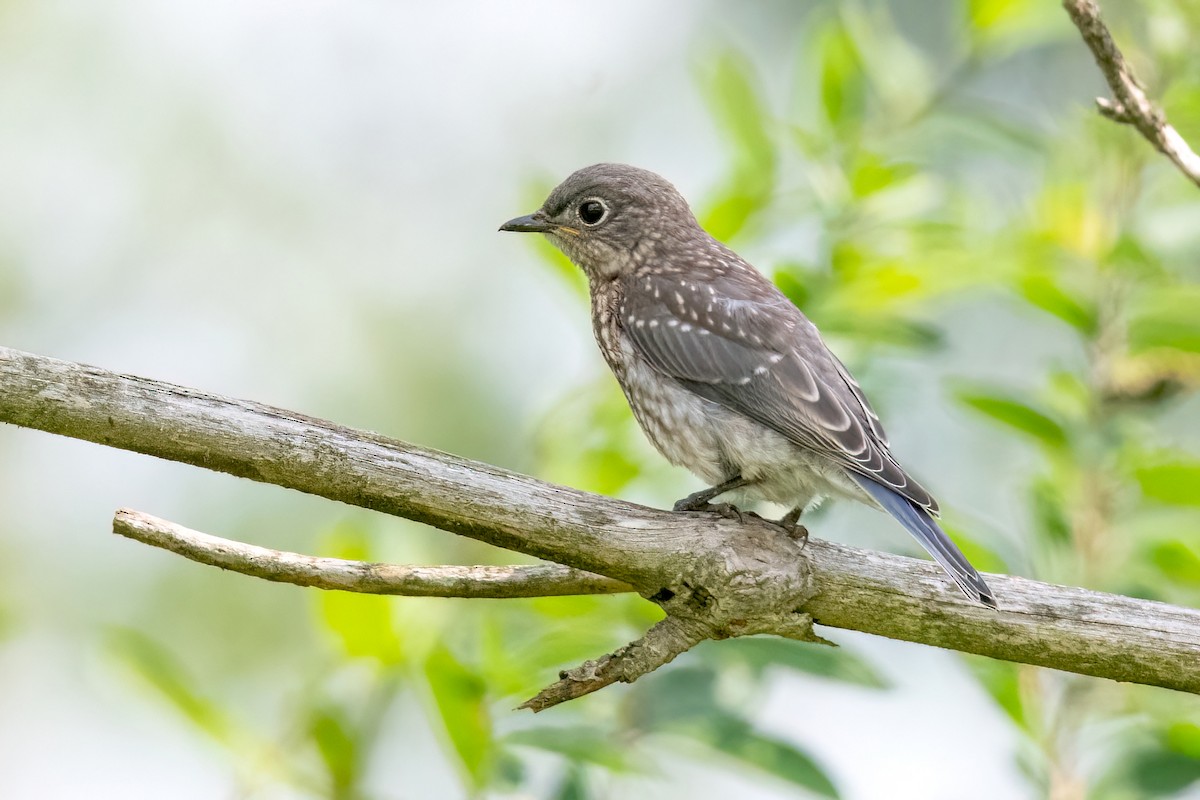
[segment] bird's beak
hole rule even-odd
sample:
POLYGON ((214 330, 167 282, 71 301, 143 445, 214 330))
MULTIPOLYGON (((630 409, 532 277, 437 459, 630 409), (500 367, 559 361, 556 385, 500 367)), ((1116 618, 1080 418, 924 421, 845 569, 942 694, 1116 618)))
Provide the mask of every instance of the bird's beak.
POLYGON ((548 232, 556 227, 539 211, 532 214, 519 217, 510 220, 501 225, 499 231, 525 232, 548 232))

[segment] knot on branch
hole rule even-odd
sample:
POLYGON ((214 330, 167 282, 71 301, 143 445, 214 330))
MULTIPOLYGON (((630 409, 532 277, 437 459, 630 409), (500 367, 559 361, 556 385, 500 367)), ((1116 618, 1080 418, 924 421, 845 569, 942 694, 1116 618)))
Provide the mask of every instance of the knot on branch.
MULTIPOLYGON (((802 544, 789 537, 772 523, 759 521, 733 526, 720 541, 688 555, 682 570, 666 589, 649 596, 670 616, 696 620, 708 629, 707 638, 726 638, 791 628, 790 621, 801 615, 801 610, 815 592, 812 570, 802 544)), ((811 625, 800 625, 795 638, 809 638, 811 625)))
POLYGON ((607 655, 559 673, 559 680, 519 707, 537 712, 618 682, 629 683, 667 663, 706 639, 721 639, 764 633, 829 644, 813 632, 813 618, 802 610, 815 591, 810 565, 801 546, 772 524, 763 522, 743 526, 717 546, 689 553, 680 573, 666 586, 642 595, 660 606, 667 615, 639 639, 607 655))
POLYGON ((1098 110, 1100 114, 1110 120, 1124 124, 1132 124, 1136 121, 1134 115, 1121 103, 1112 101, 1103 97, 1096 97, 1095 102, 1098 110))

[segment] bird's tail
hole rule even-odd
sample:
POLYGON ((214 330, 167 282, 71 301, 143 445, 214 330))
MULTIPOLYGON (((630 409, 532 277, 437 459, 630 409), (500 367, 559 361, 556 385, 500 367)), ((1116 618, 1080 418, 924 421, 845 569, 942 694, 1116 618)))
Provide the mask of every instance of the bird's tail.
POLYGON ((897 492, 864 476, 854 476, 857 483, 886 511, 903 525, 923 546, 953 579, 966 596, 992 608, 998 607, 992 591, 958 548, 949 538, 928 512, 897 492))

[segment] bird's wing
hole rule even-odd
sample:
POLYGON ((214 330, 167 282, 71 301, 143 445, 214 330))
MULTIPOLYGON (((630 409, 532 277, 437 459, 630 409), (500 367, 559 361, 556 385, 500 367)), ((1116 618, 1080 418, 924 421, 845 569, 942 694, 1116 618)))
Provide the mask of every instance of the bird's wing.
POLYGON ((642 285, 630 285, 620 304, 621 322, 636 349, 655 369, 681 382, 696 393, 773 429, 798 445, 824 455, 845 468, 889 488, 934 514, 938 506, 930 494, 907 475, 889 452, 883 429, 857 384, 827 348, 815 328, 767 279, 747 268, 732 281, 725 275, 708 276, 703 282, 689 280, 685 273, 630 276, 642 285))
POLYGON ((830 356, 839 374, 857 401, 864 416, 867 425, 878 442, 886 448, 889 444, 888 438, 880 419, 870 404, 858 382, 853 378, 843 363, 830 351, 830 356))

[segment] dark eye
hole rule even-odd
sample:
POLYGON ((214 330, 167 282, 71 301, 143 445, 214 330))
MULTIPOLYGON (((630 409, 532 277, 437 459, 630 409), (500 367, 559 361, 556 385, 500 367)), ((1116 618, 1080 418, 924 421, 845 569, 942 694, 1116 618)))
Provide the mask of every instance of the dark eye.
POLYGON ((579 206, 578 211, 579 217, 584 224, 590 226, 597 225, 607 217, 608 209, 604 202, 598 199, 592 198, 583 201, 579 206))

